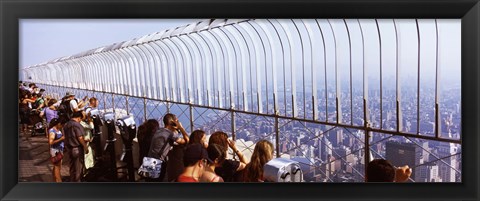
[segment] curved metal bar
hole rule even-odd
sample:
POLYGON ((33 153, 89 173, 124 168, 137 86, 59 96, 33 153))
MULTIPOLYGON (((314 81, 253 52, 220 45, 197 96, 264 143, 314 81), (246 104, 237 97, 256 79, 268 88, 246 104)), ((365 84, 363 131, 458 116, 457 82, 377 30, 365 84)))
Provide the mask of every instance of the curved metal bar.
POLYGON ((189 63, 187 59, 187 61, 185 67, 185 73, 186 77, 184 77, 185 81, 186 81, 187 97, 187 102, 189 103, 193 103, 192 88, 193 88, 192 83, 193 83, 192 79, 194 76, 192 73, 191 69, 193 69, 194 62, 194 58, 192 53, 189 47, 187 47, 186 43, 179 37, 175 37, 171 39, 173 40, 176 39, 180 42, 182 49, 183 52, 188 52, 189 56, 184 58, 190 58, 189 63))
POLYGON ((380 53, 379 59, 380 79, 379 78, 380 86, 380 109, 380 129, 384 128, 383 127, 383 78, 382 69, 383 71, 382 64, 382 43, 380 30, 379 26, 378 21, 376 18, 375 21, 378 35, 379 47, 379 55, 380 53))
MULTIPOLYGON (((267 52, 265 47, 265 43, 262 36, 260 34, 259 29, 267 39, 266 41, 268 42, 269 49, 271 53, 270 58, 272 60, 270 64, 272 69, 273 69, 273 56, 271 56, 273 53, 272 46, 271 48, 270 40, 263 29, 261 27, 255 28, 259 25, 255 22, 247 21, 246 23, 242 23, 241 25, 248 24, 255 32, 258 36, 259 40, 261 41, 263 52, 264 57, 265 57, 264 61, 265 89, 266 113, 270 113, 269 106, 270 101, 269 96, 269 82, 268 75, 269 73, 267 61, 268 61, 267 56, 267 52), (255 24, 256 26, 253 25, 255 24)), ((272 83, 270 84, 276 85, 276 81, 272 81, 275 79, 271 79, 272 83)), ((257 81, 260 86, 261 86, 260 81, 260 76, 258 76, 259 81, 258 79, 257 81)), ((262 101, 259 97, 260 106, 262 106, 262 101)), ((262 108, 259 108, 259 112, 263 112, 262 108)), ((272 77, 276 77, 274 73, 272 73, 272 77)), ((275 113, 275 110, 272 112, 275 113)), ((272 96, 273 98, 273 94, 272 92, 272 96)), ((261 97, 261 95, 258 96, 261 97)), ((260 92, 261 94, 261 89, 260 92)))
POLYGON ((176 59, 176 63, 175 68, 173 68, 174 73, 175 71, 176 85, 177 86, 176 91, 178 99, 178 102, 185 102, 185 96, 183 95, 183 91, 184 87, 183 86, 185 81, 184 79, 183 81, 181 76, 183 72, 184 65, 184 56, 182 52, 175 43, 172 42, 172 40, 162 40, 166 46, 170 49, 176 59))
POLYGON ((325 99, 325 122, 328 122, 328 93, 327 74, 327 65, 326 46, 325 39, 322 28, 321 27, 317 19, 315 19, 316 22, 319 30, 321 34, 322 41, 324 53, 324 75, 325 89, 324 87, 325 99))
POLYGON ((141 88, 139 97, 140 96, 142 97, 146 97, 147 91, 147 86, 146 79, 147 81, 145 70, 149 65, 148 60, 148 56, 137 46, 133 46, 125 49, 131 50, 131 52, 135 55, 136 61, 138 67, 137 71, 139 71, 139 79, 140 77, 139 83, 141 88), (139 60, 143 61, 141 62, 137 61, 139 60))
POLYGON ((139 58, 135 55, 133 50, 130 48, 121 48, 120 50, 124 52, 127 55, 131 65, 130 66, 131 72, 133 76, 134 74, 134 83, 133 88, 134 86, 134 92, 135 96, 141 97, 143 89, 141 85, 141 79, 140 66, 139 58))
POLYGON ((437 19, 435 19, 436 45, 436 59, 435 66, 436 70, 435 83, 435 138, 439 138, 441 134, 441 114, 439 110, 440 109, 439 104, 440 89, 439 78, 440 74, 439 61, 439 43, 438 28, 438 24, 437 19))
POLYGON ((198 34, 197 35, 189 34, 191 35, 187 35, 192 42, 200 49, 202 50, 201 52, 204 59, 201 67, 197 67, 197 74, 199 75, 197 81, 199 84, 199 90, 198 94, 200 99, 199 103, 203 105, 209 105, 209 100, 208 102, 209 97, 207 94, 208 88, 207 83, 208 85, 208 79, 206 75, 207 74, 206 70, 208 67, 208 58, 212 58, 207 56, 209 55, 207 52, 210 52, 210 55, 211 55, 211 50, 207 49, 209 48, 205 41, 202 38, 203 43, 200 42, 198 34))
POLYGON ((307 26, 308 22, 307 24, 302 18, 301 20, 304 27, 304 28, 307 32, 308 39, 310 47, 310 52, 311 64, 310 62, 311 67, 310 71, 311 75, 312 95, 311 99, 312 103, 312 119, 315 121, 319 120, 318 119, 318 107, 316 99, 318 98, 317 95, 317 88, 316 84, 317 76, 317 72, 314 63, 314 57, 313 48, 312 35, 314 38, 314 34, 311 26, 309 25, 307 26))
POLYGON ((342 117, 341 98, 341 94, 340 88, 341 90, 340 83, 340 74, 337 64, 338 55, 337 50, 338 50, 337 45, 337 41, 336 39, 334 30, 331 24, 329 19, 327 19, 327 21, 330 26, 334 41, 335 47, 335 67, 336 81, 335 79, 336 85, 336 111, 337 109, 336 116, 336 120, 337 124, 343 123, 342 122, 342 117))
POLYGON ((122 78, 123 72, 121 66, 121 60, 117 59, 115 59, 112 55, 111 57, 111 52, 102 52, 97 54, 104 59, 106 63, 111 65, 112 67, 113 72, 115 72, 113 76, 114 82, 112 86, 113 86, 112 92, 113 91, 118 94, 123 93, 120 89, 122 85, 122 78))
MULTIPOLYGON (((282 30, 282 32, 285 36, 288 45, 288 49, 290 50, 289 54, 290 62, 289 69, 286 70, 290 70, 290 78, 291 98, 292 112, 292 116, 295 117, 297 116, 296 103, 296 82, 295 84, 296 74, 294 69, 293 60, 293 49, 291 44, 292 36, 291 36, 289 31, 285 30, 283 23, 281 23, 277 20, 275 19, 274 21, 279 24, 280 28, 279 30, 282 30)), ((286 102, 285 106, 286 112, 286 116, 288 115, 287 110, 287 105, 286 98, 285 102, 286 102)), ((286 73, 288 72, 284 71, 284 75, 285 79, 284 82, 286 82, 286 73)), ((288 84, 284 84, 285 86, 284 91, 287 91, 288 87, 286 85, 288 84)))
MULTIPOLYGON (((251 26, 247 26, 247 23, 243 22, 244 23, 239 23, 237 29, 242 32, 246 33, 248 37, 254 52, 254 57, 253 61, 256 61, 255 66, 255 76, 256 90, 257 112, 260 113, 264 113, 263 106, 263 100, 262 91, 263 89, 261 85, 261 77, 262 73, 261 68, 261 63, 260 59, 264 57, 264 65, 265 73, 263 74, 266 74, 266 55, 265 51, 266 51, 264 43, 261 37, 256 29, 250 25, 251 26), (255 34, 252 34, 255 33, 261 43, 261 48, 259 48, 260 44, 256 43, 253 38, 254 38, 255 34), (262 51, 258 51, 259 49, 263 50, 263 57, 262 57, 261 53, 262 51), (253 33, 251 34, 252 31, 250 29, 254 29, 253 33)), ((268 85, 268 80, 266 80, 266 81, 268 85)), ((252 101, 252 106, 253 104, 253 99, 252 101)), ((265 99, 268 100, 268 97, 265 99)), ((268 101, 267 104, 265 105, 268 105, 268 101)))
POLYGON ((401 98, 399 77, 400 76, 399 61, 399 40, 400 40, 398 35, 396 23, 394 18, 393 20, 393 23, 395 31, 396 43, 396 101, 397 109, 396 107, 397 113, 397 132, 399 132, 403 130, 403 121, 401 107, 401 101, 400 103, 401 98))
POLYGON ((164 100, 166 100, 168 101, 172 99, 171 94, 172 93, 169 93, 171 83, 170 82, 170 76, 168 67, 170 64, 171 66, 174 61, 167 53, 164 48, 157 43, 157 41, 153 43, 149 43, 153 49, 154 48, 157 53, 159 49, 163 54, 159 54, 162 55, 166 58, 162 60, 164 64, 162 68, 161 75, 157 75, 161 77, 162 77, 163 83, 163 87, 164 87, 162 91, 163 91, 164 100))
POLYGON ((415 19, 416 28, 417 32, 417 37, 418 51, 418 55, 417 60, 418 64, 417 85, 417 135, 421 134, 420 133, 420 78, 421 80, 420 73, 420 52, 421 48, 420 37, 420 31, 419 26, 418 19, 415 19))
POLYGON ((170 78, 171 100, 175 101, 179 100, 177 99, 177 95, 175 92, 178 88, 178 81, 179 83, 177 72, 175 69, 175 64, 179 63, 178 62, 178 59, 176 54, 173 51, 170 46, 169 46, 165 43, 163 39, 158 41, 157 40, 157 45, 159 45, 161 47, 166 47, 166 48, 172 57, 171 57, 173 60, 173 65, 166 66, 167 70, 169 73, 170 78))
MULTIPOLYGON (((226 90, 226 73, 225 69, 227 65, 227 61, 226 63, 224 48, 217 37, 218 37, 218 35, 212 31, 202 32, 204 33, 209 33, 211 37, 207 37, 207 34, 204 35, 212 42, 211 38, 213 38, 220 50, 221 51, 219 51, 217 47, 213 48, 215 49, 217 62, 216 65, 217 68, 213 70, 213 72, 217 71, 217 84, 213 83, 213 86, 217 86, 217 90, 214 91, 214 97, 218 95, 218 107, 222 108, 225 105, 227 105, 223 103, 226 102, 224 99, 227 95, 226 90), (222 71, 223 73, 223 82, 225 86, 225 92, 223 96, 222 97, 221 91, 222 93, 222 84, 221 80, 222 76, 222 71), (217 56, 219 54, 218 52, 221 52, 221 56, 217 56), (220 64, 224 64, 221 67, 220 64)), ((212 44, 213 46, 213 41, 212 44)))
POLYGON ((231 42, 234 48, 235 52, 235 58, 236 64, 235 68, 236 74, 235 79, 236 77, 236 87, 237 85, 236 95, 234 92, 234 97, 236 97, 237 101, 236 107, 237 106, 242 107, 243 111, 246 111, 246 100, 245 93, 246 85, 245 70, 244 65, 246 64, 243 64, 242 59, 244 56, 244 54, 240 46, 240 44, 236 37, 228 30, 226 29, 218 29, 224 33, 227 38, 231 42), (240 97, 242 97, 242 104, 240 104, 240 97), (240 83, 239 80, 239 76, 241 76, 242 77, 240 83), (237 53, 241 55, 237 58, 237 53), (234 41, 236 45, 233 45, 234 41))
POLYGON ((347 23, 345 19, 343 19, 345 27, 347 31, 349 43, 349 56, 350 74, 350 99, 351 97, 350 104, 350 115, 351 119, 350 120, 350 124, 353 125, 353 112, 354 114, 353 107, 353 86, 352 69, 352 48, 350 31, 348 27, 347 23))
MULTIPOLYGON (((285 79, 285 51, 282 42, 278 43, 280 44, 282 52, 282 64, 284 85, 284 89, 286 88, 285 79)), ((266 24, 268 24, 274 29, 279 41, 281 41, 281 38, 279 33, 276 27, 267 19, 265 20, 269 23, 259 23, 259 24, 262 28, 263 29, 267 29, 266 26, 266 24)), ((279 111, 278 104, 278 100, 276 97, 277 88, 277 84, 275 83, 276 79, 274 79, 274 97, 275 105, 274 103, 275 110, 275 114, 280 114, 279 111)), ((284 95, 284 106, 286 106, 286 94, 285 90, 283 91, 284 95)), ((277 65, 276 66, 274 62, 272 70, 274 71, 274 75, 276 71, 275 68, 277 65)), ((285 115, 287 114, 286 107, 285 108, 285 115)), ((273 38, 272 35, 271 38, 273 38)))
POLYGON ((136 83, 135 69, 132 58, 130 57, 129 56, 127 52, 126 53, 124 49, 117 49, 118 54, 124 59, 125 70, 126 76, 128 80, 128 84, 127 84, 129 91, 128 89, 128 94, 135 94, 136 97, 137 92, 137 88, 135 87, 136 83))
MULTIPOLYGON (((236 71, 238 67, 237 56, 237 51, 233 42, 229 36, 221 29, 215 29, 220 31, 223 35, 221 37, 223 41, 228 41, 231 46, 231 50, 233 50, 233 54, 234 59, 230 59, 230 57, 228 57, 230 62, 228 70, 229 70, 229 79, 230 81, 229 86, 230 90, 229 92, 230 108, 233 109, 236 107, 235 100, 235 86, 237 86, 237 93, 238 91, 238 75, 236 76, 237 80, 237 85, 234 84, 234 71, 236 71), (223 39, 226 38, 227 40, 223 39)), ((237 98, 237 102, 238 104, 238 100, 237 98)), ((231 55, 233 55, 232 54, 228 54, 231 55)))
POLYGON ((143 67, 147 72, 144 73, 145 88, 145 92, 143 96, 152 98, 154 93, 155 95, 156 93, 156 88, 152 86, 154 86, 154 80, 152 77, 155 75, 153 70, 151 69, 156 66, 156 62, 155 57, 149 49, 144 45, 140 45, 136 46, 143 54, 147 60, 148 61, 147 65, 143 67))
POLYGON ((128 88, 128 80, 126 70, 127 67, 126 66, 127 61, 121 55, 117 53, 118 51, 113 52, 109 51, 110 52, 104 52, 106 56, 110 58, 112 60, 117 64, 117 77, 118 83, 117 81, 118 90, 120 93, 121 94, 127 94, 128 88))
POLYGON ((193 97, 195 101, 196 99, 197 104, 201 105, 202 104, 201 99, 202 101, 202 93, 200 93, 202 90, 201 78, 197 76, 200 74, 201 65, 203 65, 204 58, 206 57, 204 52, 203 49, 200 49, 196 41, 192 39, 190 35, 184 35, 186 36, 184 37, 189 39, 188 43, 191 48, 192 46, 192 42, 194 47, 195 46, 198 52, 199 56, 199 62, 192 66, 192 70, 193 74, 192 75, 193 81, 192 85, 193 97))
MULTIPOLYGON (((145 46, 146 47, 152 51, 153 49, 155 57, 158 63, 158 65, 154 69, 157 86, 156 89, 157 92, 156 95, 160 100, 166 100, 167 98, 166 93, 165 95, 166 89, 165 85, 166 81, 166 77, 162 76, 163 72, 163 70, 167 64, 167 59, 161 59, 162 54, 152 45, 155 43, 146 43, 145 46)), ((166 58, 165 54, 161 48, 162 53, 166 58)))
POLYGON ((215 81, 214 70, 213 68, 217 67, 217 63, 216 59, 214 59, 214 56, 212 49, 214 49, 211 41, 201 33, 207 32, 209 31, 202 31, 204 32, 200 32, 196 33, 196 37, 197 36, 205 43, 207 48, 210 53, 210 56, 211 66, 207 65, 205 65, 203 70, 205 71, 206 75, 206 80, 203 81, 206 83, 207 89, 206 87, 207 101, 207 105, 210 106, 215 105, 214 95, 212 95, 215 91, 215 81))
MULTIPOLYGON (((250 80, 250 100, 251 98, 250 104, 252 109, 251 109, 253 112, 253 103, 254 105, 253 96, 253 84, 252 80, 253 80, 252 70, 252 66, 255 66, 255 68, 258 68, 254 63, 252 59, 252 51, 250 51, 250 46, 254 47, 252 46, 254 45, 249 45, 246 39, 244 34, 233 24, 230 26, 225 27, 225 28, 229 27, 233 27, 240 35, 244 42, 245 46, 247 50, 247 54, 248 58, 247 62, 244 63, 244 65, 249 65, 250 74, 251 75, 247 77, 245 71, 246 69, 242 67, 243 73, 245 73, 243 77, 245 83, 246 79, 250 80)), ((248 98, 245 94, 248 94, 248 86, 245 86, 247 92, 244 93, 244 104, 245 111, 249 110, 248 98)), ((255 51, 255 48, 253 48, 253 51, 255 51)), ((251 37, 250 40, 247 40, 251 42, 251 37)), ((257 96, 258 98, 258 94, 257 92, 257 96)), ((255 58, 254 55, 253 58, 255 58)))
POLYGON ((110 76, 109 71, 111 72, 112 68, 102 59, 98 56, 98 55, 94 54, 92 55, 86 56, 90 59, 95 62, 95 65, 98 65, 101 72, 103 76, 102 81, 102 82, 105 87, 104 86, 104 91, 109 92, 113 92, 112 87, 112 77, 114 76, 110 76))
POLYGON ((303 80, 302 78, 303 90, 303 107, 304 119, 306 119, 307 108, 306 107, 306 99, 305 97, 306 93, 305 80, 306 82, 305 75, 305 50, 303 38, 297 25, 293 19, 291 19, 300 39, 301 48, 302 62, 302 74, 303 80))
POLYGON ((176 87, 175 79, 173 70, 171 69, 176 62, 176 58, 169 47, 165 45, 165 43, 161 40, 159 40, 154 43, 157 47, 161 48, 163 52, 164 52, 166 57, 168 57, 170 62, 165 66, 164 71, 164 75, 168 76, 168 79, 165 80, 168 85, 165 85, 166 88, 167 100, 177 101, 176 95, 174 91, 176 87))
POLYGON ((365 59, 365 49, 366 49, 364 37, 364 32, 359 20, 357 18, 357 20, 360 30, 362 41, 362 50, 363 70, 363 95, 364 115, 364 127, 367 127, 369 123, 370 119, 368 103, 368 86, 367 71, 365 59))

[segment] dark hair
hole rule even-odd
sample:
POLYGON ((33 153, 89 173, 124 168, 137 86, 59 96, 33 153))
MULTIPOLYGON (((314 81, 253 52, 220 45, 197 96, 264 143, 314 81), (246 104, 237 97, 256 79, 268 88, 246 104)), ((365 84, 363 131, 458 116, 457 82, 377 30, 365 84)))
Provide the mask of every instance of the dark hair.
POLYGON ((48 106, 49 107, 55 104, 57 101, 56 99, 50 99, 47 104, 48 106))
POLYGON ((388 161, 384 159, 375 159, 368 163, 367 169, 367 173, 366 178, 367 178, 367 182, 393 182, 395 178, 395 169, 393 165, 388 161))
POLYGON ((164 126, 167 127, 167 126, 172 124, 173 121, 175 121, 176 117, 174 114, 168 113, 164 116, 163 120, 164 126))
POLYGON ((73 113, 71 118, 78 118, 79 117, 83 119, 83 115, 82 111, 77 111, 73 113))
POLYGON ((218 144, 219 145, 225 150, 229 149, 228 148, 228 135, 225 133, 221 131, 216 131, 210 136, 208 145, 210 146, 214 144, 218 144))
POLYGON ((189 144, 194 144, 196 143, 201 144, 201 141, 204 136, 205 136, 205 132, 202 130, 196 130, 192 132, 189 138, 189 144))
POLYGON ((223 162, 226 158, 226 150, 224 150, 221 146, 217 144, 213 144, 212 146, 208 146, 207 150, 209 159, 214 162, 215 162, 216 159, 218 159, 218 163, 217 161, 218 164, 224 163, 223 162))
POLYGON ((59 124, 62 123, 60 119, 56 118, 53 118, 50 122, 48 126, 48 129, 50 129, 59 124))
POLYGON ((153 119, 149 119, 146 121, 138 127, 137 135, 137 139, 140 141, 144 140, 146 136, 147 137, 152 136, 159 128, 159 124, 157 120, 153 119))
POLYGON ((31 83, 27 86, 29 86, 29 88, 33 86, 35 86, 35 84, 33 83, 31 83))

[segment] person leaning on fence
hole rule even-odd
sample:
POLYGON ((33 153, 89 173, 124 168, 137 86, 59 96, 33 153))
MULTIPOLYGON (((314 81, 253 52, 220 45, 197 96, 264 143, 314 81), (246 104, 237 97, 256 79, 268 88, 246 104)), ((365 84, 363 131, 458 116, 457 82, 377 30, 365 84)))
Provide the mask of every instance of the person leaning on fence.
POLYGON ((64 127, 65 143, 66 150, 69 156, 70 160, 70 182, 80 182, 82 177, 82 173, 84 166, 84 154, 88 154, 89 152, 87 145, 84 139, 84 129, 80 123, 82 121, 83 115, 81 111, 73 112, 72 118, 66 123, 64 127))
POLYGON ((165 127, 158 130, 155 133, 152 138, 152 142, 148 153, 148 157, 155 158, 163 161, 160 177, 157 179, 153 179, 147 178, 146 181, 153 181, 160 182, 164 181, 169 160, 167 156, 169 152, 174 145, 174 143, 179 144, 188 144, 189 138, 183 126, 176 116, 169 113, 164 116, 163 121, 165 127), (178 131, 182 134, 183 138, 179 138, 178 131))
POLYGON ((159 128, 159 124, 157 120, 153 119, 148 119, 148 120, 138 127, 137 135, 137 139, 139 146, 139 164, 142 164, 143 158, 148 155, 148 152, 150 148, 152 137, 154 134, 159 128))
POLYGON ((225 182, 234 182, 234 175, 239 171, 243 170, 246 165, 246 160, 244 156, 236 147, 235 143, 228 139, 228 135, 221 131, 217 131, 210 136, 208 144, 209 147, 213 145, 213 144, 217 144, 221 146, 226 153, 229 147, 238 155, 240 161, 236 161, 231 159, 225 159, 221 166, 216 168, 215 171, 216 174, 222 177, 225 182))
POLYGON ((179 175, 176 181, 179 182, 199 182, 205 171, 207 163, 213 163, 209 158, 207 151, 202 145, 198 144, 191 144, 187 146, 184 155, 184 159, 183 157, 185 167, 183 172, 179 175))
POLYGON ((30 98, 31 94, 29 91, 22 91, 24 92, 20 94, 19 101, 19 114, 20 118, 21 130, 23 133, 26 133, 28 129, 28 125, 30 124, 30 119, 29 117, 31 109, 29 106, 29 104, 36 102, 30 98))
MULTIPOLYGON (((48 130, 49 135, 48 142, 50 146, 50 157, 55 157, 57 153, 58 152, 63 155, 64 147, 64 142, 65 136, 61 133, 63 126, 60 120, 56 118, 53 118, 50 122, 48 128, 49 132, 48 130)), ((53 178, 55 182, 62 182, 61 173, 62 160, 59 161, 53 164, 53 168, 52 172, 53 178)))
POLYGON ((265 164, 269 161, 273 159, 274 151, 274 147, 272 143, 266 140, 259 140, 256 144, 249 164, 246 165, 245 169, 239 172, 236 176, 236 181, 243 182, 264 182, 263 174, 264 170, 263 169, 265 164))
POLYGON ((408 165, 396 168, 387 160, 383 159, 375 159, 368 163, 367 169, 367 173, 366 178, 367 178, 367 182, 404 182, 408 181, 412 172, 412 171, 408 166, 408 165))

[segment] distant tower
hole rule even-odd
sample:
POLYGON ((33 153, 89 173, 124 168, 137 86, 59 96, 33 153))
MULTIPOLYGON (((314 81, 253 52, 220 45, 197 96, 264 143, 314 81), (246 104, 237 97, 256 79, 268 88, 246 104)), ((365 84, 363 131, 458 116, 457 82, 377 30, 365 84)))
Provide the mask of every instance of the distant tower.
POLYGON ((437 162, 439 169, 439 175, 443 182, 456 182, 456 171, 452 168, 456 168, 457 164, 456 156, 451 156, 457 153, 457 147, 452 143, 441 143, 437 146, 438 152, 438 158, 446 158, 441 160, 444 162, 437 162))
POLYGON ((394 166, 398 167, 402 166, 407 165, 411 168, 412 168, 412 173, 411 178, 415 179, 415 167, 420 163, 421 157, 421 152, 420 147, 417 146, 411 143, 398 142, 392 141, 388 141, 390 142, 386 142, 386 159, 391 162, 394 166))

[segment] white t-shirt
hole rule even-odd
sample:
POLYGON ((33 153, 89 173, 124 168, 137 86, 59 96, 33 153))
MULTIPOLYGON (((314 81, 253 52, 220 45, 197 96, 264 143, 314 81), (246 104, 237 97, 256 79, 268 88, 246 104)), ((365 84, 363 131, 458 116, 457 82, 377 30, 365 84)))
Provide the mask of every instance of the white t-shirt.
POLYGON ((83 110, 83 108, 79 108, 78 107, 77 101, 74 99, 73 98, 70 102, 70 107, 74 113, 74 110, 75 112, 74 108, 78 108, 78 109, 83 110))

